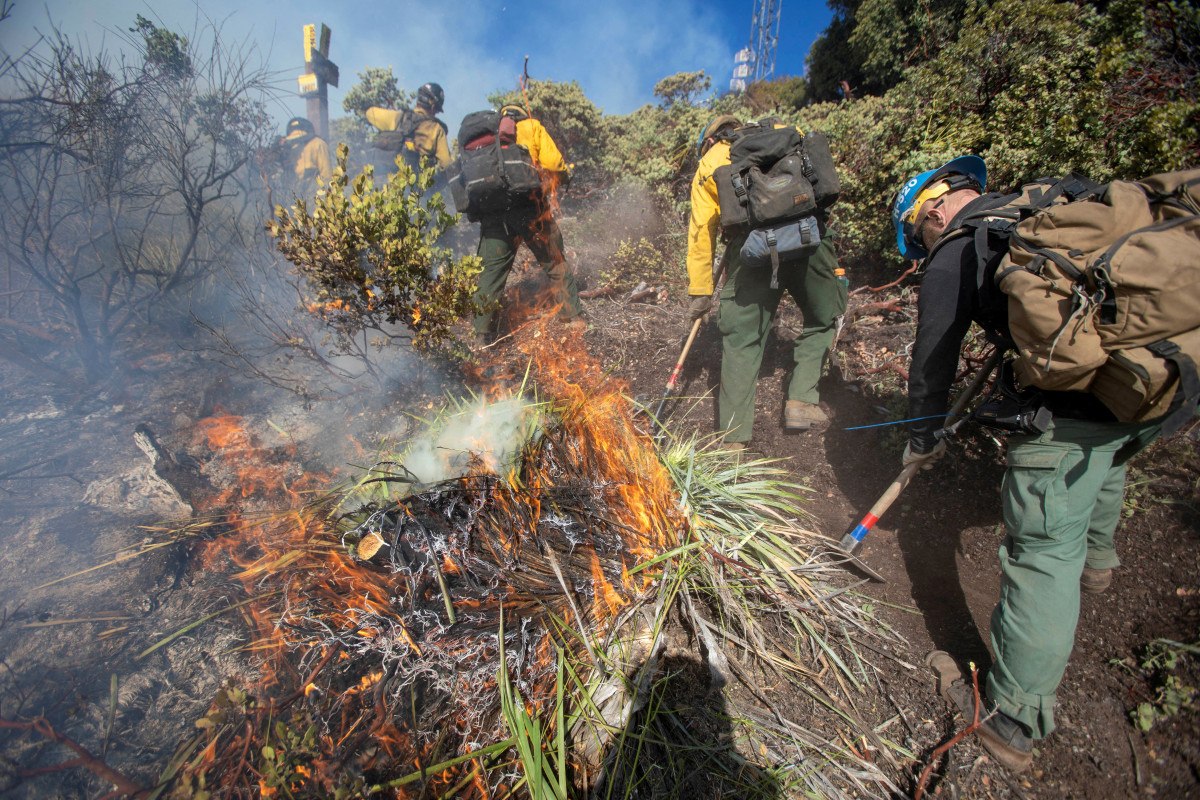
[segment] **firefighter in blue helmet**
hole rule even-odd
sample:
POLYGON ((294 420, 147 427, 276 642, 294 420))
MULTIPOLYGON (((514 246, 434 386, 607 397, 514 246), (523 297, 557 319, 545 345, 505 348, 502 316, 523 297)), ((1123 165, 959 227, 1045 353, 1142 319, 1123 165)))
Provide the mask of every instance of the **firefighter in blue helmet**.
MULTIPOLYGON (((990 634, 994 663, 987 676, 984 721, 978 731, 984 746, 1000 763, 1017 772, 1030 767, 1034 743, 1054 731, 1056 693, 1072 651, 1082 592, 1105 592, 1119 563, 1112 543, 1122 507, 1126 462, 1158 436, 1162 422, 1120 423, 1094 395, 1080 392, 1024 390, 1026 398, 1052 414, 1052 421, 1027 423, 1008 434, 1007 467, 1001 490, 1005 536, 999 552, 1002 575, 1000 598, 992 616, 990 634)), ((891 209, 898 250, 907 259, 925 259, 909 382, 910 416, 915 418, 902 462, 929 464, 945 453, 945 443, 934 434, 941 426, 964 335, 974 321, 1001 345, 1009 341, 1008 299, 993 282, 999 259, 991 259, 980 273, 976 236, 963 234, 971 215, 1009 203, 1016 195, 985 194, 988 176, 983 160, 969 154, 910 178, 899 189, 891 209)), ((942 690, 971 719, 974 702, 971 688, 960 682, 942 690)), ((1018 391, 1007 369, 1000 372, 1005 390, 1018 391)))

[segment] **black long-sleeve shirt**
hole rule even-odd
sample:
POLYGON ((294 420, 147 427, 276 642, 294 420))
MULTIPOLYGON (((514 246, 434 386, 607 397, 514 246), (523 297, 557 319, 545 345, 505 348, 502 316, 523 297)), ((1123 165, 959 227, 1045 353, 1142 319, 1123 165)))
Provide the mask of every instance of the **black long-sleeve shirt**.
MULTIPOLYGON (((926 262, 918 306, 918 324, 909 376, 910 417, 936 417, 915 422, 910 426, 910 445, 914 453, 927 453, 936 445, 935 432, 943 426, 950 388, 955 377, 962 341, 972 322, 978 323, 995 342, 1008 339, 1007 296, 994 286, 993 277, 999 259, 994 259, 980 280, 974 235, 961 235, 940 246, 926 262)), ((1077 392, 1043 392, 1044 402, 1056 416, 1110 421, 1115 418, 1093 395, 1077 392)), ((957 230, 965 216, 980 206, 996 207, 1017 196, 982 195, 964 207, 948 225, 947 231, 957 230)))

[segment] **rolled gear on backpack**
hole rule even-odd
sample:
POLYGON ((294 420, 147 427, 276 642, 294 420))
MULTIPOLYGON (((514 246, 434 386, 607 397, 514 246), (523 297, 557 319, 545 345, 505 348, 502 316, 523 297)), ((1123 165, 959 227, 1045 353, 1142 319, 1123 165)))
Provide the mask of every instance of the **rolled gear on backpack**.
POLYGON ((816 217, 810 216, 767 228, 757 228, 750 231, 739 253, 743 263, 752 267, 772 267, 771 289, 779 288, 778 275, 781 267, 800 257, 805 257, 815 252, 819 246, 822 238, 821 227, 816 217))
POLYGON ((395 170, 395 158, 402 155, 405 163, 415 172, 420 169, 420 153, 415 149, 414 138, 419 124, 425 119, 408 108, 401 108, 396 111, 397 115, 395 126, 392 130, 382 131, 376 134, 372 141, 372 146, 388 156, 387 163, 376 163, 377 168, 383 167, 389 173, 395 170))

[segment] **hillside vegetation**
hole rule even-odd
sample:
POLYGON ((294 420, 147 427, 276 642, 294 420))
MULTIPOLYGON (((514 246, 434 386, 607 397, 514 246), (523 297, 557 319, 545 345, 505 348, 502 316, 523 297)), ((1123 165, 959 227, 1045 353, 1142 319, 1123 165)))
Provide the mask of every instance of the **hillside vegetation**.
MULTIPOLYGON (((844 189, 835 216, 842 259, 855 266, 882 267, 897 263, 887 212, 890 198, 903 178, 966 152, 985 157, 996 189, 1037 177, 1079 171, 1097 180, 1138 177, 1200 163, 1200 10, 1187 3, 1126 0, 1104 3, 1035 0, 1019 4, 956 0, 830 0, 836 16, 808 55, 808 79, 789 77, 751 86, 745 94, 702 99, 709 81, 701 72, 666 77, 654 90, 660 101, 625 115, 605 115, 577 84, 532 81, 525 92, 498 93, 490 98, 494 103, 528 103, 576 165, 576 185, 591 190, 626 183, 640 184, 651 191, 668 235, 681 245, 697 134, 712 116, 728 112, 748 120, 774 114, 805 129, 822 129, 831 135, 844 189)), ((681 259, 683 247, 667 247, 681 259)))

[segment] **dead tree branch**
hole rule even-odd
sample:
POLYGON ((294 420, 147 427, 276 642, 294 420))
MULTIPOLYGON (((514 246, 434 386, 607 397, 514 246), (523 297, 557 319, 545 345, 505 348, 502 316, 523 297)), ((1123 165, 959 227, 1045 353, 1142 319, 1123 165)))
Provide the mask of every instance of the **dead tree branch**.
POLYGON ((48 740, 64 746, 73 751, 77 757, 54 766, 20 772, 24 778, 59 772, 80 767, 84 768, 116 787, 118 795, 137 797, 143 795, 146 790, 141 786, 121 773, 110 767, 71 738, 57 732, 46 718, 39 717, 27 722, 22 722, 0 718, 0 728, 35 732, 48 740))
POLYGON ((930 757, 930 761, 922 772, 914 794, 914 800, 922 800, 927 784, 939 757, 948 751, 964 738, 977 730, 985 719, 981 720, 979 716, 980 704, 980 695, 978 681, 978 673, 973 663, 971 669, 973 689, 973 719, 969 725, 949 740, 934 750, 930 757))
POLYGON ((903 282, 905 278, 915 273, 919 266, 920 262, 914 260, 911 266, 906 270, 893 282, 877 287, 860 287, 849 293, 853 295, 865 292, 877 293, 896 286, 903 282))

